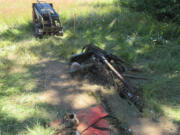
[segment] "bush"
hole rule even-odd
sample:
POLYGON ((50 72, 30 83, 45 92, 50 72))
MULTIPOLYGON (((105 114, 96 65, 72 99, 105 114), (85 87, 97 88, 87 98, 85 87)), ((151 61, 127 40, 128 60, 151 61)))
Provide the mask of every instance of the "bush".
POLYGON ((154 16, 159 20, 163 21, 165 20, 169 20, 178 23, 180 22, 180 1, 178 0, 124 0, 120 1, 121 5, 127 6, 138 11, 142 11, 150 14, 154 16))

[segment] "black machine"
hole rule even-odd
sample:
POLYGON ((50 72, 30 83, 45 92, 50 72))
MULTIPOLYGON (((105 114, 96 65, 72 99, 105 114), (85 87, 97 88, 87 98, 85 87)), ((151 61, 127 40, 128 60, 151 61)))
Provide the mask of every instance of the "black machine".
POLYGON ((37 1, 37 3, 33 3, 32 6, 33 10, 32 12, 33 16, 33 20, 35 32, 35 36, 40 37, 41 37, 45 34, 51 34, 63 36, 63 28, 61 23, 59 14, 54 10, 52 3, 47 3, 43 1, 37 1))
MULTIPOLYGON (((123 84, 125 88, 120 90, 119 92, 120 96, 125 98, 128 99, 135 104, 135 106, 140 110, 138 111, 142 111, 143 105, 142 101, 138 95, 137 94, 133 87, 126 81, 121 73, 125 72, 126 70, 125 65, 125 61, 110 53, 108 53, 105 51, 92 44, 88 44, 90 45, 86 45, 82 50, 82 53, 71 56, 70 63, 77 62, 81 65, 85 63, 87 63, 88 60, 91 59, 90 61, 95 65, 100 62, 101 64, 106 66, 106 70, 107 69, 115 75, 123 84)), ((92 68, 96 70, 96 66, 93 67, 90 65, 92 68)), ((83 66, 81 67, 85 67, 87 66, 83 66)), ((98 74, 96 73, 95 73, 96 75, 98 74)))

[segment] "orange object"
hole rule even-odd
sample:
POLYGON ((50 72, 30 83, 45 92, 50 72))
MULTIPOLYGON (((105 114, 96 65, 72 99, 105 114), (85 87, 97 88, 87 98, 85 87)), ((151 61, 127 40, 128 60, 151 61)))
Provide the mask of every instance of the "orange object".
POLYGON ((51 121, 50 126, 53 126, 60 123, 61 121, 62 120, 57 120, 52 122, 51 121))
POLYGON ((74 13, 74 32, 75 34, 76 26, 76 13, 74 13))
MULTIPOLYGON (((77 128, 78 132, 82 133, 80 134, 83 135, 110 135, 109 126, 108 122, 103 118, 109 115, 108 114, 101 105, 97 105, 97 106, 86 109, 81 111, 77 113, 77 117, 79 120, 79 124, 77 128)), ((61 123, 61 120, 57 120, 53 122, 49 125, 54 126, 61 123)), ((57 134, 60 135, 62 134, 57 134)))
POLYGON ((94 124, 99 120, 107 116, 108 114, 101 105, 100 105, 87 109, 83 110, 77 113, 77 119, 78 117, 80 124, 79 122, 78 131, 81 133, 82 132, 94 124))
POLYGON ((95 135, 93 134, 98 135, 110 135, 109 126, 107 121, 108 120, 102 119, 100 120, 94 125, 90 127, 81 134, 84 135, 95 135))

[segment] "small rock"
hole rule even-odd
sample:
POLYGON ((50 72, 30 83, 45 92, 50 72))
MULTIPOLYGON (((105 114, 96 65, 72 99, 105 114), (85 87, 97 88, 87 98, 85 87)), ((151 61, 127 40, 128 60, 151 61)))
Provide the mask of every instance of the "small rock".
POLYGON ((75 72, 79 70, 80 70, 80 64, 77 62, 73 62, 70 67, 70 72, 75 72))
POLYGON ((130 129, 129 127, 128 132, 131 133, 132 131, 131 127, 130 129))

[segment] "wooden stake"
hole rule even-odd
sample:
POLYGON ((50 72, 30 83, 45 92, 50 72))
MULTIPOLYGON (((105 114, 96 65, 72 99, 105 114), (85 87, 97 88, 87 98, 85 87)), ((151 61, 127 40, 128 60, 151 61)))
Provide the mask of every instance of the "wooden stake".
POLYGON ((74 34, 76 31, 76 13, 74 13, 74 34))

